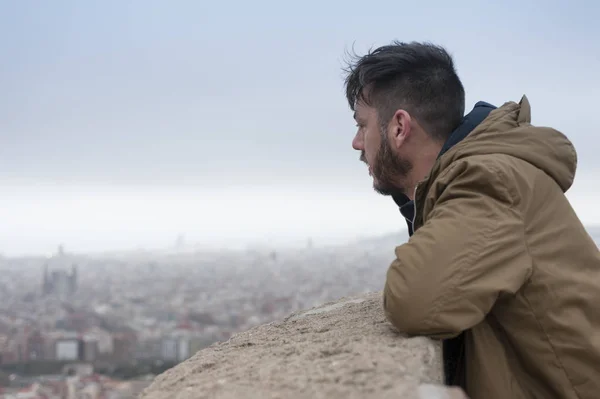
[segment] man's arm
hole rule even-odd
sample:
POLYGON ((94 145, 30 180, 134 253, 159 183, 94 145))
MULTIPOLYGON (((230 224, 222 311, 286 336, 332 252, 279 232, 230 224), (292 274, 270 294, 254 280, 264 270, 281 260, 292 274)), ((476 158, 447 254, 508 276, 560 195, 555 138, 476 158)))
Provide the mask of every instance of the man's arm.
POLYGON ((443 339, 453 337, 481 322, 493 306, 499 296, 507 294, 515 294, 531 274, 531 262, 525 241, 523 221, 516 207, 513 192, 507 188, 507 179, 500 168, 474 161, 465 160, 457 162, 435 181, 449 183, 431 188, 441 191, 434 207, 425 224, 417 230, 407 243, 396 248, 396 258, 388 270, 384 293, 384 308, 388 320, 403 333, 411 335, 422 335, 443 339))

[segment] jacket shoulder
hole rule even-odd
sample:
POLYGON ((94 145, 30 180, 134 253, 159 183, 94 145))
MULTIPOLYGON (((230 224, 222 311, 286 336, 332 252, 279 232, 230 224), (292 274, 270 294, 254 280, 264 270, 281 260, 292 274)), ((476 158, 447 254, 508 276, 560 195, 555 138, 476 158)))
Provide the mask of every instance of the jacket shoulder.
POLYGON ((540 200, 540 193, 546 193, 546 195, 563 194, 561 190, 557 188, 553 179, 540 169, 522 159, 506 154, 483 154, 462 158, 455 161, 433 178, 424 201, 423 211, 425 218, 443 195, 454 196, 456 190, 499 200, 508 203, 523 216, 530 209, 540 200))
POLYGON ((467 157, 455 161, 435 176, 432 179, 427 197, 435 199, 439 198, 446 190, 480 191, 483 195, 491 195, 507 201, 512 202, 516 200, 518 196, 517 191, 512 183, 511 177, 515 172, 516 164, 514 164, 515 160, 511 160, 509 156, 498 154, 486 154, 467 157))

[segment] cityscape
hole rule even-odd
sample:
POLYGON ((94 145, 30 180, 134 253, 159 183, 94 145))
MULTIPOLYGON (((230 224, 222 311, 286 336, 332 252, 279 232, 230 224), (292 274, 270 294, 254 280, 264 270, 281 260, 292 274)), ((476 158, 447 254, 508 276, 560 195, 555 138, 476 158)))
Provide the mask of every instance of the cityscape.
POLYGON ((215 342, 227 340, 234 333, 285 317, 294 312, 345 296, 381 290, 387 268, 394 255, 393 248, 408 239, 403 233, 353 241, 341 246, 316 247, 309 239, 303 248, 253 248, 242 251, 208 251, 186 246, 180 238, 169 251, 137 251, 88 255, 72 253, 60 245, 51 257, 0 258, 0 398, 91 399, 108 399, 133 398, 160 373, 215 342))
MULTIPOLYGON (((135 251, 89 255, 70 253, 61 245, 51 257, 0 258, 0 399, 30 398, 51 399, 115 399, 134 398, 159 374, 214 343, 227 340, 231 335, 258 325, 285 318, 291 313, 343 297, 381 290, 387 269, 394 255, 393 249, 407 240, 406 234, 399 233, 349 242, 345 245, 317 247, 309 239, 303 248, 251 248, 244 250, 207 251, 187 246, 179 238, 171 250, 155 251, 135 251)), ((600 227, 587 228, 595 242, 600 244, 600 227)))

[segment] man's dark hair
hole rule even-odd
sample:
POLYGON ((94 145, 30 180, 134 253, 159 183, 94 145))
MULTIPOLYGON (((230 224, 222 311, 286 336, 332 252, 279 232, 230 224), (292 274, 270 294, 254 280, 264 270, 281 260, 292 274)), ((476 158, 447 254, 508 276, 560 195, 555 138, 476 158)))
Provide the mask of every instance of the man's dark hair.
POLYGON ((453 59, 443 47, 431 44, 415 42, 407 43, 395 41, 389 45, 383 46, 371 51, 361 57, 354 56, 354 62, 351 61, 345 70, 347 74, 345 81, 347 101, 353 111, 358 100, 377 109, 380 124, 386 127, 395 112, 399 109, 404 109, 412 115, 434 139, 443 140, 460 124, 465 108, 465 95, 463 86, 455 70, 453 59))

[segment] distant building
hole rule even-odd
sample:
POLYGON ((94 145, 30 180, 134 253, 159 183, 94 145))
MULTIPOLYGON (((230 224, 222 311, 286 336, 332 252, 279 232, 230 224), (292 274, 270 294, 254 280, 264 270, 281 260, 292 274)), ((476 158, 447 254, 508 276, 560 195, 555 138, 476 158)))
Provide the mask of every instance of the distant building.
POLYGON ((185 237, 183 234, 179 234, 177 238, 175 244, 175 249, 180 250, 186 249, 185 248, 186 246, 185 237))
POLYGON ((62 298, 67 298, 74 294, 77 290, 77 266, 73 265, 70 274, 63 270, 55 270, 49 273, 47 264, 44 269, 43 292, 44 295, 55 295, 62 298))
POLYGON ((306 247, 308 248, 306 249, 312 249, 314 245, 313 240, 312 238, 308 238, 306 247))
POLYGON ((43 335, 38 331, 34 331, 27 339, 27 347, 26 358, 30 361, 41 360, 45 360, 45 341, 43 335))
POLYGON ((113 353, 113 338, 111 334, 107 331, 99 327, 95 326, 87 330, 84 335, 84 340, 89 341, 96 341, 96 348, 98 356, 109 355, 113 353))
POLYGON ((151 360, 162 359, 163 349, 163 340, 156 338, 152 339, 139 340, 136 344, 135 353, 134 355, 135 359, 144 360, 151 360))
POLYGON ((166 337, 162 339, 161 344, 160 353, 162 360, 166 361, 177 362, 182 362, 190 357, 190 342, 188 338, 182 337, 166 337))
POLYGON ((73 361, 80 360, 83 356, 83 342, 78 339, 74 338, 72 339, 61 339, 56 341, 55 348, 55 359, 61 361, 67 360, 68 361, 73 361))
POLYGON ((55 354, 54 359, 61 361, 77 361, 92 362, 96 360, 98 353, 97 341, 89 339, 78 334, 77 336, 69 337, 66 336, 55 341, 55 354))
POLYGON ((97 358, 99 353, 98 348, 98 341, 94 340, 90 340, 84 339, 83 342, 83 352, 81 360, 88 362, 94 362, 97 358))
POLYGON ((113 352, 111 358, 113 361, 122 362, 128 361, 134 357, 135 353, 135 349, 137 345, 137 338, 134 332, 112 332, 113 344, 113 352))
POLYGON ((161 344, 161 356, 163 360, 170 361, 176 361, 178 355, 177 344, 177 340, 173 338, 164 338, 161 344))

